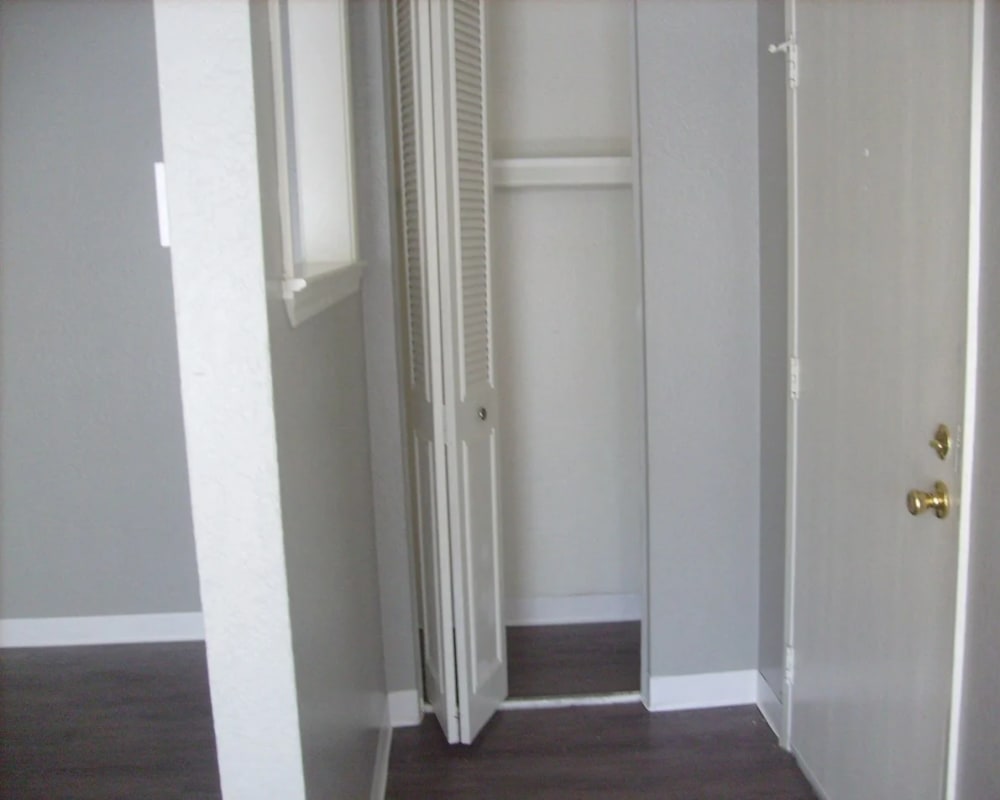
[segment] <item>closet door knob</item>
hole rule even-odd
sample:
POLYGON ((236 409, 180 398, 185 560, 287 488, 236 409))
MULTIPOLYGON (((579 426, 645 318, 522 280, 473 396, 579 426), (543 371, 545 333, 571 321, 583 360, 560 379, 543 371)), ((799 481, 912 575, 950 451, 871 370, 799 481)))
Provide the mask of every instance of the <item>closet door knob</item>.
POLYGON ((488 415, 485 407, 480 407, 478 411, 478 416, 480 420, 485 421, 488 415))

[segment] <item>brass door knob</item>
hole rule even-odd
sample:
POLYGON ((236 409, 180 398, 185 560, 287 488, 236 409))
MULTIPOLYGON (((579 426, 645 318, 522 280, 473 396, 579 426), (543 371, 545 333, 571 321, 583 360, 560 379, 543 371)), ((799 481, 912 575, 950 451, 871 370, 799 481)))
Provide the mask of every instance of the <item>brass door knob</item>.
POLYGON ((933 510, 938 519, 943 519, 947 517, 950 509, 950 496, 948 487, 943 481, 937 481, 934 486, 934 491, 930 493, 918 490, 911 490, 907 496, 907 508, 910 514, 916 516, 929 510, 933 510))

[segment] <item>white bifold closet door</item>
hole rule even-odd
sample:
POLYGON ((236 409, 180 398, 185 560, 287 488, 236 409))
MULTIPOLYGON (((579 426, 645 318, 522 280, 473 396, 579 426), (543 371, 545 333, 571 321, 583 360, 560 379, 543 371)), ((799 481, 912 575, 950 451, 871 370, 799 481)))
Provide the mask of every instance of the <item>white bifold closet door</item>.
POLYGON ((426 692, 449 742, 470 743, 507 696, 507 676, 499 506, 498 410, 494 358, 492 270, 489 237, 489 163, 485 104, 484 13, 482 0, 397 0, 394 6, 397 111, 409 367, 407 376, 411 469, 420 558, 426 692))

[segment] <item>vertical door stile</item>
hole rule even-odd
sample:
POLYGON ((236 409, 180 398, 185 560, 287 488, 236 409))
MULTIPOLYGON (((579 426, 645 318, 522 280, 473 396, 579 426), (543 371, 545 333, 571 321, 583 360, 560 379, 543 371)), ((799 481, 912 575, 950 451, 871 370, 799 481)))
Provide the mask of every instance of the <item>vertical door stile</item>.
POLYGON ((411 478, 419 562, 425 692, 449 742, 459 741, 455 663, 447 488, 446 448, 443 418, 442 338, 437 265, 437 220, 431 72, 430 5, 426 0, 396 0, 393 7, 395 40, 397 119, 404 278, 408 368, 406 372, 411 478))
POLYGON ((446 406, 450 436, 449 465, 451 509, 457 670, 462 742, 470 743, 507 695, 506 633, 504 624, 501 525, 499 510, 499 409, 494 367, 492 265, 489 236, 490 218, 489 154, 485 73, 485 10, 483 0, 452 0, 439 6, 443 47, 438 48, 442 60, 441 83, 443 135, 441 139, 447 184, 445 217, 451 252, 442 265, 446 343, 446 406))

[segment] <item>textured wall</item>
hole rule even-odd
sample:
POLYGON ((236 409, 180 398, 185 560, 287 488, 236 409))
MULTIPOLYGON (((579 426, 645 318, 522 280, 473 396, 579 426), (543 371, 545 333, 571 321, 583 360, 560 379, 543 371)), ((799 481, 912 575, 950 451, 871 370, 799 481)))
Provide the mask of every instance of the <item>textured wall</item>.
POLYGON ((995 3, 986 3, 984 142, 982 229, 982 272, 980 304, 980 330, 975 471, 970 568, 968 626, 960 743, 958 798, 965 800, 1000 797, 1000 741, 997 710, 1000 706, 1000 526, 1000 501, 996 489, 1000 482, 1000 352, 995 344, 1000 340, 1000 230, 995 222, 1000 216, 1000 10, 995 3))
POLYGON ((759 410, 760 404, 757 95, 757 4, 731 0, 706 3, 700 0, 638 1, 637 31, 648 398, 649 486, 650 663, 652 675, 691 674, 755 668, 757 662, 759 519, 759 410))
POLYGON ((757 0, 758 129, 760 242, 760 585, 758 668, 776 695, 783 696, 785 561, 786 448, 787 400, 788 251, 786 76, 784 56, 767 53, 767 45, 784 41, 784 3, 780 0, 757 0))
POLYGON ((223 796, 248 800, 305 797, 285 556, 265 290, 249 0, 155 0, 156 47, 171 229, 171 247, 184 421, 211 693, 223 796))
POLYGON ((183 435, 170 261, 158 238, 152 164, 162 158, 152 1, 2 2, 0 7, 0 309, 2 353, 0 388, 0 617, 11 618, 198 611, 200 606, 183 435))

